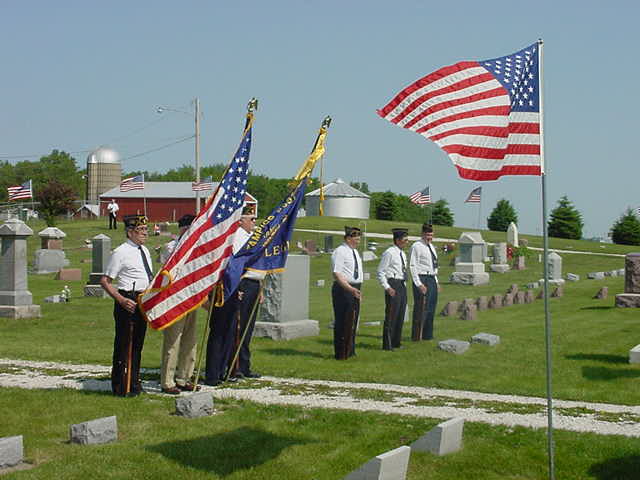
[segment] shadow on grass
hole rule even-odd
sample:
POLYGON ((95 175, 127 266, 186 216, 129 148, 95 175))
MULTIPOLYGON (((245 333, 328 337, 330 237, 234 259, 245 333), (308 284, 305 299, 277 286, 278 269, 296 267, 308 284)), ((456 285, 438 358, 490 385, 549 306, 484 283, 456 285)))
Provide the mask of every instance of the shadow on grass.
POLYGON ((578 353, 571 355, 565 355, 565 358, 572 360, 592 360, 610 363, 623 364, 628 364, 628 359, 625 357, 617 355, 603 354, 598 354, 578 353))
POLYGON ((619 378, 640 378, 640 372, 626 369, 617 369, 606 367, 594 367, 584 366, 582 370, 583 377, 592 380, 613 380, 619 378))
POLYGON ((639 478, 640 466, 640 455, 631 455, 629 456, 621 457, 607 460, 603 462, 592 465, 589 470, 589 474, 594 476, 597 480, 636 480, 639 478))
POLYGON ((309 357, 322 358, 326 358, 331 355, 326 355, 316 352, 306 351, 302 351, 289 348, 272 348, 270 349, 262 350, 266 353, 271 354, 277 356, 287 356, 292 355, 309 357))
POLYGON ((304 439, 277 435, 269 432, 248 427, 242 427, 233 431, 186 440, 166 442, 146 448, 186 466, 209 472, 214 472, 223 478, 237 471, 250 469, 268 462, 277 457, 283 450, 294 445, 303 445, 309 442, 304 439))
POLYGON ((580 310, 595 310, 600 311, 607 310, 611 310, 615 308, 617 308, 613 306, 591 306, 587 307, 581 307, 580 310))

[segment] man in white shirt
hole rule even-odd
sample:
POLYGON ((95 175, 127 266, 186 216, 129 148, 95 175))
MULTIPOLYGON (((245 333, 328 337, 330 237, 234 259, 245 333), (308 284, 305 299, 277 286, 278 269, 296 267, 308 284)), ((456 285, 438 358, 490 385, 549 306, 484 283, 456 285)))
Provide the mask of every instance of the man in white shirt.
POLYGON ((119 211, 119 207, 115 200, 116 199, 112 199, 110 203, 108 204, 107 208, 109 216, 109 229, 117 229, 117 212, 119 211))
MULTIPOLYGON (((163 329, 162 363, 161 368, 161 389, 163 393, 176 395, 184 391, 193 391, 197 389, 191 381, 194 370, 197 346, 196 310, 188 313, 180 320, 163 329)), ((195 218, 195 215, 187 214, 178 219, 179 237, 167 243, 161 252, 160 261, 164 265, 195 218)))
POLYGON ((151 268, 152 264, 150 253, 144 245, 148 237, 147 218, 142 215, 130 215, 123 218, 127 240, 114 250, 100 282, 102 287, 115 301, 114 313, 115 331, 113 362, 111 375, 113 395, 122 396, 136 396, 143 392, 139 378, 140 362, 147 325, 137 304, 137 296, 148 287, 153 276, 151 268), (117 279, 117 288, 112 284, 117 279))
POLYGON ((412 341, 433 340, 434 317, 437 303, 438 293, 440 289, 437 278, 438 268, 437 252, 432 243, 434 233, 432 225, 423 224, 421 239, 412 244, 410 255, 410 270, 413 286, 414 305, 413 310, 412 341))
POLYGON ((405 281, 407 272, 407 260, 403 250, 408 242, 408 230, 403 228, 392 229, 394 245, 386 249, 382 255, 377 271, 377 278, 385 292, 385 319, 383 329, 383 350, 391 351, 401 346, 402 331, 407 302, 407 297, 405 281))
POLYGON ((356 227, 345 227, 344 243, 337 247, 332 254, 332 270, 334 278, 332 289, 332 300, 334 312, 334 351, 336 360, 344 360, 355 355, 355 337, 361 297, 361 287, 364 275, 362 261, 357 249, 361 238, 361 230, 356 227))

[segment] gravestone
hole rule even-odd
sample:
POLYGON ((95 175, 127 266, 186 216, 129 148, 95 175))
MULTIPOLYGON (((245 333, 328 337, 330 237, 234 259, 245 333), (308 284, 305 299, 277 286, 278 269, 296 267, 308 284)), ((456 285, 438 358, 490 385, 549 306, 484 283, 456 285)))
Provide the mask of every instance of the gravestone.
POLYGON ((55 278, 56 280, 67 281, 80 281, 82 276, 81 273, 81 269, 75 268, 63 268, 58 271, 55 278))
POLYGON ((456 354, 462 354, 467 351, 470 345, 469 342, 453 339, 449 339, 442 341, 438 342, 438 348, 444 351, 456 354))
POLYGON ((34 233, 24 222, 16 219, 11 219, 0 226, 0 317, 7 317, 13 319, 41 317, 40 306, 32 304, 32 293, 28 290, 27 265, 27 238, 34 233))
POLYGON ((512 246, 517 247, 519 246, 518 229, 515 223, 511 222, 508 227, 507 232, 507 243, 511 244, 512 246))
POLYGON ((524 256, 515 256, 513 262, 513 266, 514 270, 519 270, 517 271, 525 270, 526 268, 526 257, 524 256))
POLYGON ((62 248, 62 239, 67 235, 62 231, 55 227, 48 227, 38 233, 41 238, 41 249, 36 250, 34 254, 33 273, 38 274, 45 274, 58 272, 59 270, 68 266, 69 262, 62 248))
POLYGON ((640 253, 628 253, 625 258, 625 290, 623 294, 617 294, 615 302, 616 307, 629 308, 640 308, 640 253))
POLYGON ((515 295, 519 290, 519 288, 517 284, 512 284, 507 292, 507 293, 515 295))
POLYGON ((517 291, 514 298, 514 304, 524 304, 525 302, 525 292, 523 291, 517 291))
POLYGON ((343 480, 405 480, 407 472, 411 448, 407 446, 402 446, 377 456, 363 465, 363 466, 347 475, 343 480))
POLYGON ((371 261, 376 259, 377 257, 374 252, 369 250, 365 250, 362 255, 362 261, 365 262, 371 261))
POLYGON ((288 340, 294 338, 319 335, 319 321, 308 319, 309 311, 309 288, 310 258, 306 255, 294 255, 290 254, 287 259, 285 272, 270 274, 262 281, 263 286, 264 302, 260 307, 258 319, 255 325, 254 336, 271 338, 277 340, 288 340))
POLYGON ((441 316, 455 316, 457 313, 459 309, 459 302, 455 301, 451 301, 446 304, 441 313, 441 316))
POLYGON ((476 304, 476 303, 475 299, 469 298, 468 298, 464 300, 460 306, 459 310, 462 312, 469 306, 473 305, 474 307, 476 304))
POLYGON ((0 438, 0 469, 13 467, 23 462, 23 435, 18 436, 13 436, 0 438))
POLYGON ((604 276, 605 278, 604 272, 592 272, 587 274, 587 278, 591 279, 600 280, 604 279, 604 276))
POLYGON ((43 230, 38 233, 38 234, 41 239, 41 249, 53 249, 62 250, 62 245, 63 239, 67 236, 63 231, 56 227, 48 227, 43 230))
POLYGON ((469 321, 473 321, 477 320, 477 308, 475 304, 470 304, 465 307, 464 307, 461 315, 461 319, 464 320, 469 321))
POLYGON ((159 224, 160 234, 162 236, 171 236, 171 232, 169 226, 170 226, 168 222, 163 222, 159 224))
POLYGON ((489 274, 485 272, 484 257, 484 251, 486 244, 482 238, 480 232, 463 232, 458 241, 460 252, 458 259, 455 265, 455 271, 451 274, 450 281, 454 283, 469 285, 481 285, 489 283, 489 274))
POLYGON ((111 255, 111 238, 103 234, 99 234, 92 238, 92 266, 88 281, 84 288, 84 296, 89 297, 99 297, 104 298, 108 296, 107 292, 100 286, 100 281, 105 271, 111 255))
POLYGON ((494 249, 493 262, 490 267, 491 271, 498 273, 504 273, 510 270, 510 266, 508 265, 507 254, 507 244, 503 242, 494 244, 494 249))
POLYGON ((551 295, 552 298, 559 298, 563 296, 563 287, 564 286, 560 285, 556 287, 555 287, 551 295))
POLYGON ((318 279, 316 282, 316 286, 319 287, 324 287, 325 285, 325 280, 323 279, 318 279))
POLYGON ((608 287, 603 285, 595 295, 593 298, 596 299, 606 299, 608 296, 608 287))
MULTIPOLYGON (((547 269, 547 273, 549 284, 559 285, 563 285, 565 281, 562 277, 562 257, 555 252, 551 252, 548 256, 547 269)), ((544 278, 540 281, 543 282, 544 278)))
POLYGON ((371 279, 370 272, 364 272, 363 275, 363 281, 367 281, 371 279))
POLYGON ((471 343, 476 343, 483 344, 491 346, 494 346, 500 343, 500 336, 482 332, 474 335, 471 339, 471 343))
POLYGON ((326 235, 324 238, 324 251, 325 253, 329 253, 333 251, 334 247, 333 240, 333 236, 331 235, 326 235))
POLYGON ((179 397, 175 399, 176 415, 188 418, 197 418, 212 415, 214 410, 213 395, 209 392, 205 391, 179 397))
POLYGON ((488 300, 486 296, 481 296, 477 299, 476 303, 478 311, 483 311, 488 309, 488 300))
POLYGON ((304 240, 303 247, 302 251, 309 255, 316 255, 318 252, 315 240, 311 239, 304 240))
POLYGON ((538 292, 538 293, 535 298, 538 299, 544 299, 544 288, 538 292))
POLYGON ((454 418, 439 424, 423 436, 411 444, 411 449, 420 452, 429 452, 434 454, 440 456, 459 451, 462 447, 462 442, 464 418, 454 418))
POLYGON ((70 442, 84 445, 109 443, 116 441, 118 432, 116 416, 111 416, 76 424, 70 425, 70 442))
POLYGON ((535 299, 534 292, 530 290, 529 290, 525 292, 525 298, 524 296, 525 303, 533 303, 534 299, 535 299))
POLYGON ((508 293, 504 295, 502 301, 502 306, 504 307, 511 306, 513 305, 513 301, 514 295, 510 293, 508 293))
POLYGON ((540 287, 539 282, 529 282, 531 283, 527 283, 526 286, 529 289, 535 289, 540 287))
POLYGON ((566 276, 566 280, 568 281, 575 282, 580 280, 580 276, 576 274, 571 273, 567 273, 566 276))
POLYGON ((629 352, 629 363, 635 364, 640 363, 640 344, 632 348, 629 352))
POLYGON ((491 309, 495 309, 503 307, 503 297, 500 295, 494 295, 489 299, 488 308, 491 309))

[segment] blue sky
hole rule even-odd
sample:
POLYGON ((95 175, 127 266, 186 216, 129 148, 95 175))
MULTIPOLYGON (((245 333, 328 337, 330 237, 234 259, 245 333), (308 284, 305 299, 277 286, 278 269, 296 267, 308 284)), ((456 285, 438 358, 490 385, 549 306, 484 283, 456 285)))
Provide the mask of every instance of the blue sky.
MULTIPOLYGON (((433 198, 448 199, 459 226, 476 228, 479 206, 462 203, 477 183, 459 178, 447 156, 425 138, 382 121, 375 113, 401 88, 435 69, 462 60, 478 60, 505 55, 543 38, 545 45, 545 133, 548 173, 548 200, 550 209, 566 194, 584 216, 586 236, 604 235, 627 206, 640 207, 639 170, 635 145, 638 127, 635 112, 640 111, 637 19, 640 7, 632 1, 503 2, 355 1, 137 1, 4 1, 0 3, 0 57, 2 61, 0 108, 0 159, 13 161, 30 154, 34 160, 55 148, 72 152, 82 167, 88 150, 107 144, 122 154, 125 170, 164 171, 194 161, 192 140, 133 159, 126 158, 193 134, 193 116, 176 113, 156 114, 158 104, 189 111, 192 98, 200 97, 202 112, 202 163, 228 162, 239 142, 246 102, 254 95, 261 100, 254 131, 252 169, 277 178, 292 176, 312 146, 318 127, 326 114, 333 116, 325 162, 326 178, 367 182, 373 191, 389 190, 409 194, 430 184, 433 198)), ((509 198, 518 212, 521 232, 541 233, 540 181, 539 177, 504 177, 497 181, 483 183, 482 217, 483 221, 500 198, 509 198)))

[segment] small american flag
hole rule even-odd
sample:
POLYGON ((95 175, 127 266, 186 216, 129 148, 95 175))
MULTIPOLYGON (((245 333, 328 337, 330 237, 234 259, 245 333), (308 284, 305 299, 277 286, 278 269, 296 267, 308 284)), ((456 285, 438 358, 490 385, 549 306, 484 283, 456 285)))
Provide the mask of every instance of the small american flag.
POLYGON ((480 203, 481 201, 481 195, 482 187, 477 187, 471 191, 469 195, 465 201, 465 203, 480 203))
POLYGON ((416 192, 410 196, 409 195, 409 200, 413 203, 417 205, 431 204, 430 188, 428 185, 425 189, 416 192))
POLYGON ((474 180, 494 180, 504 175, 541 175, 540 132, 539 43, 509 55, 484 61, 465 61, 439 69, 408 86, 399 93, 385 106, 376 113, 383 118, 399 126, 413 131, 431 140, 447 153, 462 178, 474 180))
POLYGON ((28 181, 18 186, 12 186, 7 188, 8 194, 8 200, 10 201, 15 200, 32 198, 32 181, 28 179, 28 181))
POLYGON ((120 191, 125 192, 133 190, 144 190, 144 174, 143 174, 128 178, 124 180, 120 183, 120 191))
POLYGON ((192 182, 192 191, 200 191, 213 190, 213 183, 212 176, 209 176, 199 182, 192 182))
POLYGON ((204 302, 215 283, 219 281, 233 252, 233 240, 242 211, 246 191, 251 143, 251 134, 252 114, 250 114, 242 141, 221 182, 191 225, 182 237, 169 258, 152 281, 150 287, 139 298, 139 304, 144 315, 153 328, 162 330, 179 320, 187 313, 194 310, 204 302))
POLYGON ((638 207, 636 211, 637 215, 640 216, 640 207, 638 207))

